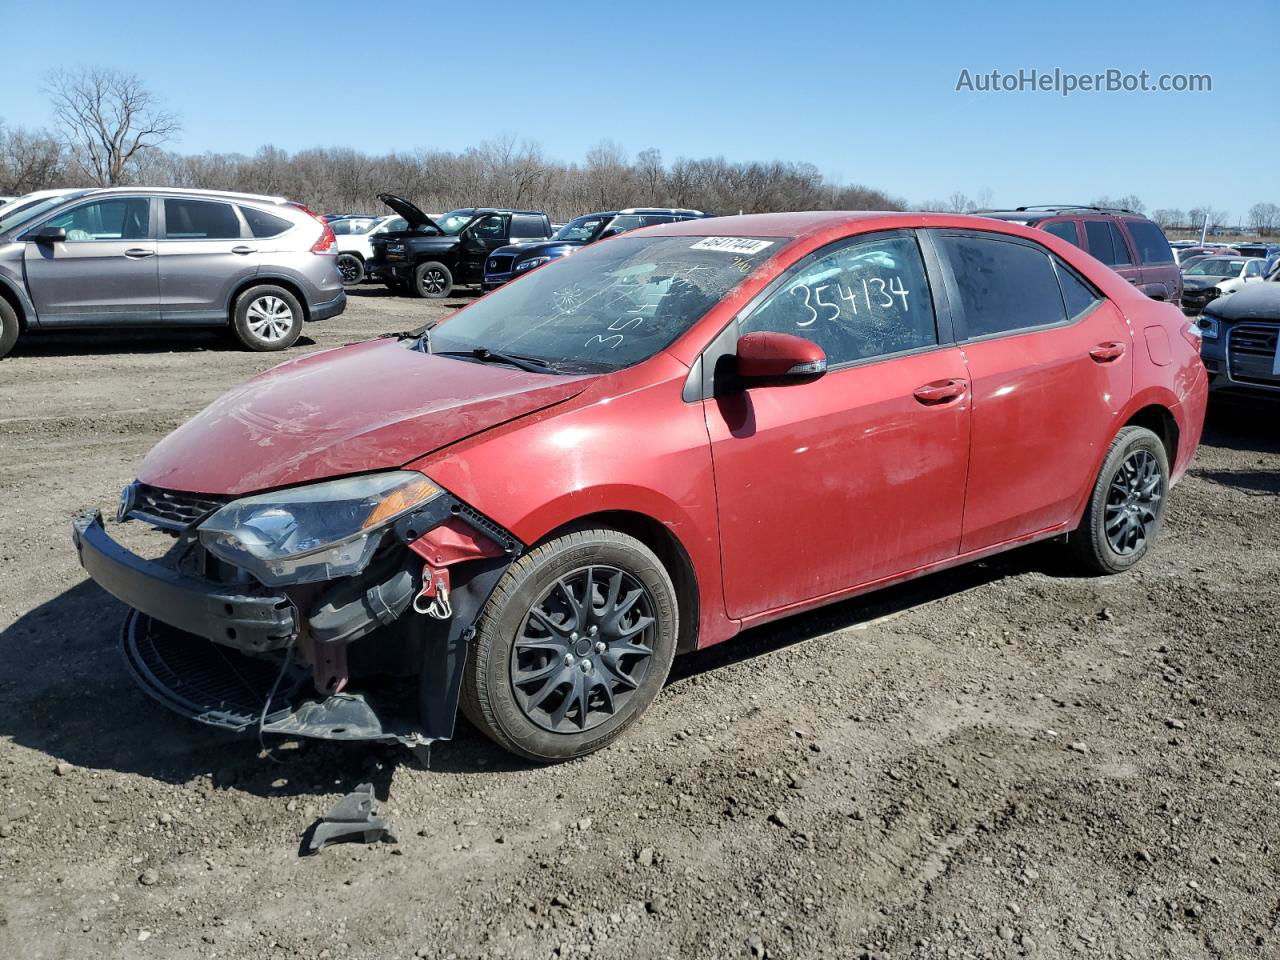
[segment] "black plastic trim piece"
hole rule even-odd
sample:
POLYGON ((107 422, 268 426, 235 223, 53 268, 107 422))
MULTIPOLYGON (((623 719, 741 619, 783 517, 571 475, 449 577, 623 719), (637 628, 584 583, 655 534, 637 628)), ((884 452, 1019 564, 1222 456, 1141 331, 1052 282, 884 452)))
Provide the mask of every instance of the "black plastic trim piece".
POLYGON ((73 538, 83 568, 99 586, 136 610, 166 624, 226 646, 256 652, 284 648, 294 641, 298 632, 297 612, 286 595, 269 593, 255 594, 232 590, 226 585, 182 574, 163 565, 138 557, 118 544, 106 532, 99 511, 78 515, 73 522, 73 538))

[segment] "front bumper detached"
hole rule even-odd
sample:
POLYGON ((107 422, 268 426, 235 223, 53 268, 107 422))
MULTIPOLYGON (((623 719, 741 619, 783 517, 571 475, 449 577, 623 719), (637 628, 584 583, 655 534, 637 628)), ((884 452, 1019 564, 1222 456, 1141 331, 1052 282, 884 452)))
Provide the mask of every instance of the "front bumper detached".
POLYGON ((441 497, 395 523, 395 535, 406 547, 403 554, 389 553, 362 574, 300 589, 222 582, 193 575, 135 555, 109 536, 99 512, 82 513, 73 520, 72 535, 82 565, 94 581, 130 608, 120 637, 128 670, 147 694, 180 715, 230 731, 420 745, 452 737, 467 645, 480 610, 522 545, 503 530, 450 497, 441 497), (452 617, 447 620, 406 614, 423 582, 421 554, 407 548, 420 538, 429 545, 430 530, 457 525, 476 531, 498 546, 453 570, 452 617), (348 676, 370 680, 358 690, 346 686, 348 676), (355 660, 348 674, 348 649, 355 660))

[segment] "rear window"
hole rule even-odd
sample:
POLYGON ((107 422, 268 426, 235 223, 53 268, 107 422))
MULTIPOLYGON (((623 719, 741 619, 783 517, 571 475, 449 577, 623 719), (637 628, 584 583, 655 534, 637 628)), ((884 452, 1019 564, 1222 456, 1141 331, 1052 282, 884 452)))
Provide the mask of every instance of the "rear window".
POLYGON ((242 206, 241 211, 245 218, 252 234, 256 238, 268 238, 277 236, 285 232, 293 226, 292 222, 284 218, 272 215, 252 207, 242 206))
POLYGON ((1076 246, 1080 246, 1077 228, 1075 221, 1056 221, 1044 225, 1043 229, 1047 232, 1076 246))
POLYGON ((1173 252, 1164 234, 1155 223, 1148 221, 1126 221, 1128 230, 1137 248, 1139 259, 1144 263, 1174 263, 1173 252))
POLYGON ((537 238, 546 238, 548 234, 544 217, 524 214, 516 214, 512 216, 511 235, 512 239, 537 238))
POLYGON ((967 336, 977 338, 1059 323, 1067 319, 1057 273, 1047 253, 1024 244, 971 236, 943 236, 942 244, 950 261, 959 293, 967 336))
POLYGON ((238 239, 241 235, 240 223, 231 204, 211 201, 167 198, 164 202, 165 218, 165 235, 167 239, 238 239))
POLYGON ((1103 220, 1084 220, 1088 252, 1103 263, 1113 266, 1128 265, 1131 261, 1125 245, 1117 227, 1109 221, 1103 220))

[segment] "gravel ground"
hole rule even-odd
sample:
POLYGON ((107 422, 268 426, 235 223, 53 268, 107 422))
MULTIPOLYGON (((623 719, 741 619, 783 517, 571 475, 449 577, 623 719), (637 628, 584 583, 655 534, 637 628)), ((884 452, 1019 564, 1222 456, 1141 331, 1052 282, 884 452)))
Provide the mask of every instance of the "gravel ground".
MULTIPOLYGON (((239 351, 216 335, 30 337, 0 368, 0 957, 699 957, 1280 957, 1280 751, 1276 744, 1280 449, 1275 406, 1214 403, 1201 455, 1175 494, 1162 542, 1139 570, 1112 580, 1068 575, 1051 547, 1032 548, 751 632, 721 647, 679 659, 667 690, 637 727, 611 749, 565 767, 525 767, 466 727, 422 766, 402 750, 287 742, 263 756, 255 743, 198 728, 152 704, 126 677, 115 643, 124 608, 84 579, 69 540, 69 517, 86 506, 110 507, 148 447, 222 391, 278 359, 239 351), (301 832, 343 792, 372 779, 401 837, 398 845, 346 845, 300 859, 301 832)), ((312 327, 293 353, 416 325, 460 301, 431 305, 369 290, 355 296, 345 316, 312 327)))

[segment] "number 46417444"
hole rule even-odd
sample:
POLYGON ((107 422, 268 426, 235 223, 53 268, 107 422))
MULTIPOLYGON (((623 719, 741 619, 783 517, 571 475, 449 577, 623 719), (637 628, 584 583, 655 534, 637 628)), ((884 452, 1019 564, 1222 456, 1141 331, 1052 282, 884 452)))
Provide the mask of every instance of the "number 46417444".
POLYGON ((847 286, 842 283, 824 284, 813 287, 802 283, 791 288, 791 292, 802 296, 804 306, 809 310, 809 316, 805 319, 797 321, 797 327, 810 327, 820 319, 833 321, 839 318, 842 312, 841 303, 846 304, 853 314, 859 314, 859 302, 868 313, 877 308, 888 309, 896 306, 899 299, 903 312, 909 311, 909 292, 904 286, 900 276, 893 276, 887 283, 879 277, 866 278, 847 286), (824 293, 833 289, 839 302, 824 298, 824 293))

